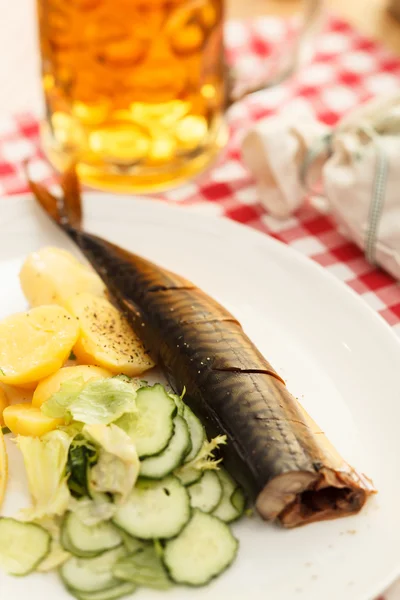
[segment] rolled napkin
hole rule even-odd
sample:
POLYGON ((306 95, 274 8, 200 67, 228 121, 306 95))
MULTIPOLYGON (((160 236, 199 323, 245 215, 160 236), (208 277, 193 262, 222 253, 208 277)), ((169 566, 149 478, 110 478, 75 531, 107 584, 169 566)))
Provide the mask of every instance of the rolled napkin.
POLYGON ((242 142, 242 158, 256 179, 261 201, 270 214, 278 218, 286 218, 301 206, 308 193, 315 195, 322 194, 342 229, 365 253, 367 260, 384 268, 396 278, 400 280, 400 93, 393 96, 368 102, 346 117, 333 129, 317 121, 309 109, 303 105, 294 107, 293 111, 261 121, 247 132, 242 142))

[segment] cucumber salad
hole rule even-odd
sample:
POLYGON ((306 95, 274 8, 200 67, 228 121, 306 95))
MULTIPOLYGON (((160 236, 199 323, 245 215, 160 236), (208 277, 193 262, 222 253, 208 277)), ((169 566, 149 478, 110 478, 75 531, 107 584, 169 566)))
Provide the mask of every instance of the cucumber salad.
POLYGON ((150 386, 124 375, 85 382, 81 377, 67 381, 40 407, 44 414, 64 424, 40 437, 16 436, 15 441, 23 456, 32 504, 13 517, 0 517, 0 567, 10 575, 24 576, 34 572, 57 571, 68 592, 80 600, 112 600, 129 595, 142 587, 163 590, 177 584, 195 586, 205 585, 231 565, 237 553, 238 544, 228 524, 242 516, 246 505, 243 491, 221 465, 217 449, 226 443, 225 435, 208 440, 203 425, 182 398, 169 392, 160 384, 150 386))

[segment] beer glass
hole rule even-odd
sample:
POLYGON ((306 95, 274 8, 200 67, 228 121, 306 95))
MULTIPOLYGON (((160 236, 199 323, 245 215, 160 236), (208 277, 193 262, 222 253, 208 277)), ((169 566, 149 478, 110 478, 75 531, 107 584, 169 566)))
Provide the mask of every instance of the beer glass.
MULTIPOLYGON (((42 81, 45 98, 46 115, 41 132, 44 150, 52 163, 61 171, 75 161, 81 181, 98 188, 120 191, 151 192, 177 185, 203 170, 212 163, 227 140, 224 112, 234 97, 234 85, 225 64, 223 38, 224 0, 37 0, 42 66, 42 81)), ((313 11, 320 0, 307 0, 313 11)), ((298 49, 292 49, 290 53, 298 54, 298 49)), ((293 68, 295 59, 289 61, 293 68)))

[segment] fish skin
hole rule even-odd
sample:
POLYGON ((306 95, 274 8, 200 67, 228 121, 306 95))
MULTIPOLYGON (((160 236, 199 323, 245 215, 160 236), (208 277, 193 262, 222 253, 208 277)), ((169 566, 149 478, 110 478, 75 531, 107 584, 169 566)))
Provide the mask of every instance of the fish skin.
MULTIPOLYGON (((358 473, 343 460, 309 416, 287 389, 282 379, 251 342, 233 315, 189 281, 98 237, 78 229, 76 188, 71 186, 74 192, 71 212, 74 226, 68 221, 68 198, 64 198, 66 208, 58 222, 76 243, 105 283, 111 296, 123 312, 152 355, 160 361, 172 386, 179 393, 185 386, 188 394, 185 398, 204 423, 209 435, 228 434, 228 443, 223 452, 228 467, 245 486, 250 496, 256 499, 256 507, 264 519, 277 519, 288 528, 317 520, 334 518, 358 512, 374 489, 369 479, 358 473)), ((54 211, 49 210, 49 199, 46 195, 46 209, 54 219, 54 211)))

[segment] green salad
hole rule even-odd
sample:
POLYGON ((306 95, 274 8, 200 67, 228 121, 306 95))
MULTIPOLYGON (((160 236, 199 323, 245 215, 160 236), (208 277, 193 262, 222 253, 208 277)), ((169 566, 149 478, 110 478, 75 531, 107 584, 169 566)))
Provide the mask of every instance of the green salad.
POLYGON ((65 425, 41 437, 16 437, 16 443, 23 456, 32 503, 14 518, 0 517, 0 567, 11 575, 24 576, 34 571, 45 572, 56 570, 68 591, 79 600, 111 600, 132 594, 138 588, 168 589, 175 584, 204 585, 224 571, 233 562, 239 546, 228 525, 244 513, 245 499, 242 489, 221 466, 221 459, 216 457, 218 448, 226 443, 225 435, 208 440, 203 425, 181 397, 168 392, 160 383, 153 386, 122 376, 116 377, 85 382, 79 378, 65 382, 58 391, 43 404, 42 411, 51 417, 64 419, 65 425))

